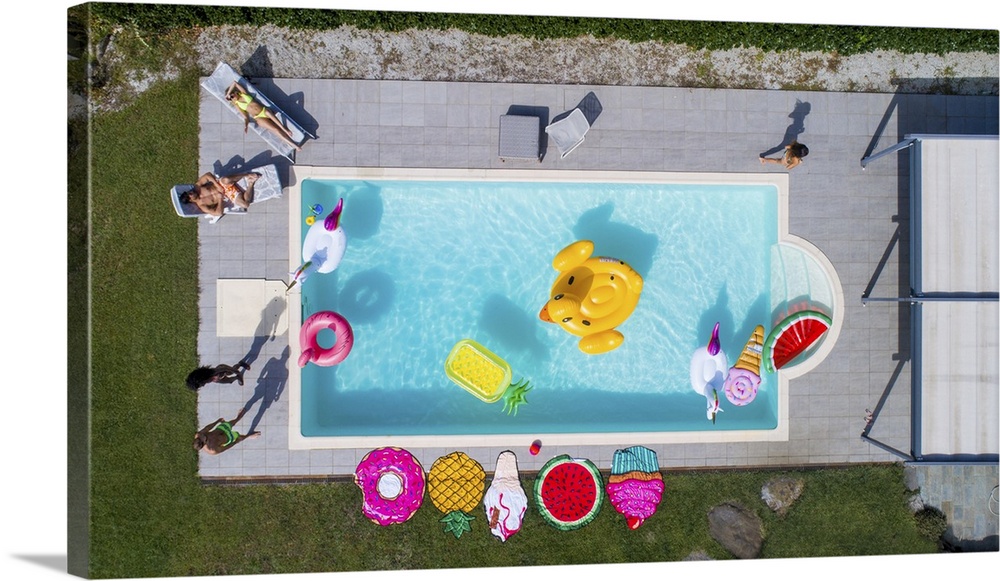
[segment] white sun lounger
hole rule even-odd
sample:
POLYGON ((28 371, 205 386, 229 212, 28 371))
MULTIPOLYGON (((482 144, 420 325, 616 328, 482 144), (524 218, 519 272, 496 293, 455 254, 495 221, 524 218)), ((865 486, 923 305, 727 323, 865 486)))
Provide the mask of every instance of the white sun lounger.
POLYGON ((586 134, 590 130, 590 125, 581 108, 576 108, 566 117, 545 127, 545 131, 561 153, 563 159, 582 143, 586 134))
MULTIPOLYGON (((274 164, 247 170, 261 174, 254 186, 254 199, 251 205, 282 196, 282 188, 276 167, 274 164)), ((193 189, 193 184, 180 184, 171 188, 171 200, 177 214, 182 217, 194 217, 205 216, 211 224, 216 222, 223 216, 216 216, 205 213, 193 203, 181 203, 180 195, 193 189)), ((227 204, 222 215, 235 214, 245 214, 247 210, 231 204, 227 204)), ((245 190, 247 186, 245 178, 237 183, 245 190)))
MULTIPOLYGON (((208 92, 217 98, 236 116, 242 118, 242 114, 235 106, 225 99, 225 91, 233 82, 237 82, 258 101, 271 110, 291 133, 293 141, 301 146, 306 137, 316 138, 307 132, 296 122, 279 108, 268 98, 226 63, 219 63, 212 75, 204 79, 201 84, 208 92)), ((253 129, 267 144, 294 163, 295 150, 276 135, 267 129, 255 123, 250 123, 253 129)))

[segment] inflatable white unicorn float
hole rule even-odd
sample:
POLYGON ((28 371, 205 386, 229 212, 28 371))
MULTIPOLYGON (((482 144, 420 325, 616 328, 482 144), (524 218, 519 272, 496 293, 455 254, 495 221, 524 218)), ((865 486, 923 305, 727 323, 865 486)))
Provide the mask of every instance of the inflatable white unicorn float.
POLYGON ((332 212, 321 222, 317 221, 312 225, 307 233, 303 242, 302 255, 303 262, 296 270, 289 273, 293 278, 287 286, 286 292, 297 284, 303 284, 312 273, 330 273, 338 267, 346 251, 347 240, 346 235, 340 223, 340 217, 343 209, 344 201, 342 197, 332 212))
POLYGON ((692 389, 706 398, 707 407, 706 415, 714 424, 717 413, 723 411, 720 406, 719 392, 723 392, 725 382, 729 373, 729 366, 727 358, 721 347, 719 336, 719 322, 714 327, 708 344, 704 347, 700 347, 692 354, 690 370, 690 380, 692 389))

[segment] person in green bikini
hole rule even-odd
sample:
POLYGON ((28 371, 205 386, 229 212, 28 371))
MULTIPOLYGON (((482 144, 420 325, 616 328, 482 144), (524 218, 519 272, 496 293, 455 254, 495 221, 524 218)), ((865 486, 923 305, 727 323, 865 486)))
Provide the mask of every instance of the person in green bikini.
POLYGON ((203 450, 210 455, 216 455, 232 448, 239 442, 248 439, 259 437, 261 432, 253 431, 248 434, 240 434, 232 427, 245 415, 246 409, 241 407, 236 418, 230 421, 220 418, 201 429, 194 437, 193 447, 197 451, 203 450))
POLYGON ((233 82, 225 91, 225 99, 234 104, 245 120, 244 132, 246 132, 251 120, 274 133, 297 151, 301 151, 301 147, 293 141, 291 133, 280 121, 274 113, 258 101, 237 82, 233 82))

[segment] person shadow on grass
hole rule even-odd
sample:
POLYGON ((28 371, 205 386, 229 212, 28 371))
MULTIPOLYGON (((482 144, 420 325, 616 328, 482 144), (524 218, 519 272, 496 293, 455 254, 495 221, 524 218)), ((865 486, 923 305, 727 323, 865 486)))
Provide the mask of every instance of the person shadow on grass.
POLYGON ((253 396, 246 403, 243 409, 248 409, 258 401, 262 402, 253 418, 250 428, 251 432, 255 431, 264 414, 271 405, 279 400, 287 384, 288 374, 287 367, 291 348, 286 346, 282 353, 280 358, 276 357, 272 358, 266 362, 259 375, 253 396))

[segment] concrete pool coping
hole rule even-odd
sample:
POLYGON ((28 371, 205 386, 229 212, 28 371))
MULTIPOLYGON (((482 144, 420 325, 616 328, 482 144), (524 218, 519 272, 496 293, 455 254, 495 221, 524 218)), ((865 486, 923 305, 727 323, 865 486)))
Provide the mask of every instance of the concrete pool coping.
MULTIPOLYGON (((833 296, 832 314, 833 324, 827 336, 811 356, 798 364, 777 372, 777 426, 768 430, 719 430, 663 432, 619 432, 546 434, 546 443, 558 445, 613 445, 620 446, 658 444, 763 442, 787 441, 789 436, 788 407, 790 380, 803 375, 820 364, 833 349, 843 323, 844 297, 839 277, 830 260, 813 244, 788 232, 788 174, 756 173, 717 173, 569 170, 394 168, 359 168, 312 166, 293 166, 289 171, 288 199, 289 205, 289 272, 294 271, 300 264, 302 224, 300 210, 302 182, 307 179, 380 180, 583 182, 773 185, 778 193, 778 243, 797 248, 817 263, 827 277, 833 296)), ((523 434, 481 435, 405 435, 306 437, 301 434, 301 376, 298 365, 289 365, 288 390, 288 442, 290 450, 344 449, 371 448, 389 445, 404 447, 520 447, 531 437, 523 434)), ((302 321, 300 286, 295 286, 288 293, 289 346, 292 353, 300 353, 299 331, 302 321)))

